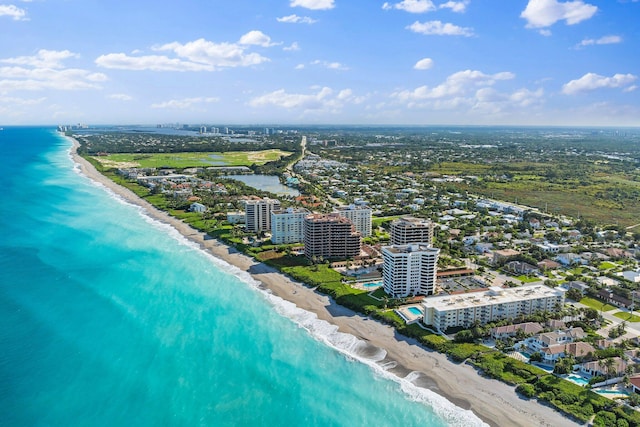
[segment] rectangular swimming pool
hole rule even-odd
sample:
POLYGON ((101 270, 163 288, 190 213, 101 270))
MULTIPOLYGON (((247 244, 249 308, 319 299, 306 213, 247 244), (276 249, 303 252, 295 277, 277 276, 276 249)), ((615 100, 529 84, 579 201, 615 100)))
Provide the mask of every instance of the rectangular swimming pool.
POLYGON ((407 310, 412 314, 418 316, 422 316, 423 314, 421 310, 416 307, 409 307, 407 310))

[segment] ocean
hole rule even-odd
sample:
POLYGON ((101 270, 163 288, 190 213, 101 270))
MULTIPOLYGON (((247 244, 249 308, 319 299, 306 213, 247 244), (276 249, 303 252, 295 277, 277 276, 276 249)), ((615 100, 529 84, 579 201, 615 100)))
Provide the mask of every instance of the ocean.
POLYGON ((482 425, 478 418, 430 391, 415 387, 407 380, 396 379, 378 363, 385 355, 360 354, 361 343, 354 337, 336 332, 335 327, 260 289, 258 284, 246 273, 208 255, 170 228, 147 217, 141 209, 126 203, 101 186, 81 175, 69 156, 70 142, 50 128, 6 127, 0 133, 0 216, 0 426, 361 426, 465 426, 482 425))

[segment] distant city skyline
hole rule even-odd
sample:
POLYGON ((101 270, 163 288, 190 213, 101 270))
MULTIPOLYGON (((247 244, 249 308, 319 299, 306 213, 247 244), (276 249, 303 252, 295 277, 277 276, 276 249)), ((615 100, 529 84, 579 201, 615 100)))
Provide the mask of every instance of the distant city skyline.
POLYGON ((459 125, 640 126, 640 64, 637 19, 640 14, 640 0, 570 0, 484 0, 409 0, 395 1, 297 0, 210 2, 199 0, 185 2, 111 1, 7 0, 0 5, 0 126, 44 124, 121 124, 190 123, 266 124, 459 125))

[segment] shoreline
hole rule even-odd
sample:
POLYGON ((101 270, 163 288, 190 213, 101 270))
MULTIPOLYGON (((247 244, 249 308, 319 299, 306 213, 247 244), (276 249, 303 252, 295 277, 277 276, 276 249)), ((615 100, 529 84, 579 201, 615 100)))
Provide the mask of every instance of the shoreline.
POLYGON ((294 281, 279 271, 209 237, 185 223, 158 209, 129 190, 115 183, 96 170, 93 165, 77 154, 78 143, 73 137, 65 137, 73 143, 70 154, 82 174, 91 180, 100 183, 131 204, 141 207, 149 217, 171 226, 182 235, 210 254, 248 273, 274 295, 294 304, 299 308, 315 314, 320 319, 337 326, 339 331, 355 336, 371 345, 386 350, 386 357, 381 363, 393 363, 397 365, 387 371, 402 379, 412 372, 418 377, 413 382, 416 386, 431 390, 462 409, 469 410, 489 426, 528 426, 533 425, 555 427, 580 425, 552 408, 532 400, 525 399, 516 394, 513 387, 496 380, 484 378, 470 365, 453 363, 445 355, 422 347, 415 340, 397 334, 393 328, 363 316, 337 304, 327 296, 319 294, 310 288, 294 281))

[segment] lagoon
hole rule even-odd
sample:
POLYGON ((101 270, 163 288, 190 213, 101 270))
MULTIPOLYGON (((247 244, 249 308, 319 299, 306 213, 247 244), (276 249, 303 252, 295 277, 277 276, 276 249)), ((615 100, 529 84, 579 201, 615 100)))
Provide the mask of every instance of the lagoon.
POLYGON ((268 175, 255 174, 251 175, 225 175, 226 178, 234 179, 242 182, 247 185, 262 191, 267 191, 282 196, 290 196, 295 197, 300 195, 298 190, 284 185, 280 182, 279 177, 274 175, 268 175))

